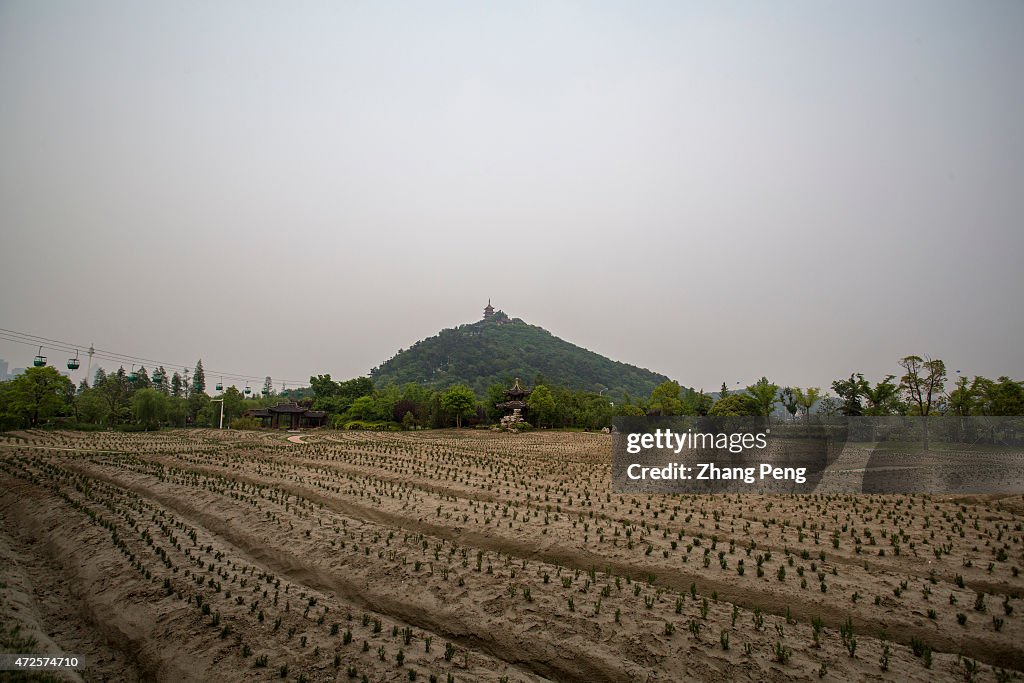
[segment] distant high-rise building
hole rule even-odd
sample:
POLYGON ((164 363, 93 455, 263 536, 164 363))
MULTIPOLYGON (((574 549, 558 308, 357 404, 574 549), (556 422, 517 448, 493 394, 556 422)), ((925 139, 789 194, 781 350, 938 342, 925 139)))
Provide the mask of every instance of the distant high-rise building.
POLYGON ((25 372, 25 368, 23 367, 12 368, 8 375, 8 379, 12 379, 21 375, 25 372))
POLYGON ((0 381, 3 381, 7 379, 8 362, 0 358, 0 381))

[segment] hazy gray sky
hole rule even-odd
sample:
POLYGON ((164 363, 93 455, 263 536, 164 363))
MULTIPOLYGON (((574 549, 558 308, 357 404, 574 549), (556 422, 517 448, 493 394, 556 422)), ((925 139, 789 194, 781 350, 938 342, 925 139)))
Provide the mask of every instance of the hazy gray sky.
MULTIPOLYGON (((664 3, 22 2, 0 1, 0 326, 141 356, 248 374, 305 380, 312 372, 354 377, 424 336, 480 317, 485 301, 575 343, 705 389, 767 375, 782 383, 824 386, 856 369, 876 380, 909 353, 929 354, 968 374, 1024 376, 1022 296, 1024 289, 1024 2, 1013 1, 664 3)), ((24 366, 36 350, 0 340, 0 357, 24 366)))

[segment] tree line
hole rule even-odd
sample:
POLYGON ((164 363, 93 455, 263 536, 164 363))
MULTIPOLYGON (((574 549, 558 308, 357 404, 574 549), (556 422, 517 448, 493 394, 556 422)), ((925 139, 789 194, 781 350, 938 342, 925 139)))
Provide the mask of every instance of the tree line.
POLYGON ((151 430, 163 427, 218 426, 223 406, 225 427, 233 422, 244 427, 243 412, 281 400, 307 396, 308 391, 286 391, 277 395, 268 376, 260 396, 248 397, 234 386, 229 386, 215 398, 208 395, 204 369, 200 359, 190 375, 176 372, 169 375, 162 366, 149 373, 145 367, 128 371, 122 367, 110 372, 98 367, 91 382, 83 379, 76 388, 71 380, 50 366, 28 368, 24 373, 0 384, 0 430, 46 426, 83 429, 151 430))
MULTIPOLYGON (((327 374, 310 377, 310 387, 275 394, 269 377, 260 396, 250 398, 231 385, 214 400, 206 391, 205 373, 199 360, 190 378, 158 368, 151 377, 144 368, 133 372, 97 370, 91 385, 83 380, 77 387, 52 367, 31 368, 18 377, 0 384, 0 428, 11 429, 45 425, 86 428, 155 429, 165 426, 218 426, 222 408, 225 426, 248 428, 258 426, 244 412, 288 399, 328 414, 331 427, 354 429, 413 429, 493 425, 505 412, 496 406, 504 401, 514 378, 492 383, 482 395, 463 383, 437 390, 415 383, 377 387, 368 376, 336 382, 327 374)), ((740 390, 729 390, 724 382, 719 392, 705 394, 670 380, 657 385, 649 396, 633 398, 627 393, 617 402, 600 392, 578 391, 556 384, 537 374, 526 402, 526 427, 599 429, 610 426, 614 416, 788 416, 793 419, 812 414, 856 416, 913 415, 1024 416, 1024 383, 1003 376, 996 379, 958 377, 951 384, 943 360, 911 355, 898 360, 899 374, 889 374, 874 383, 858 372, 832 382, 829 392, 817 387, 781 386, 765 377, 740 390)))

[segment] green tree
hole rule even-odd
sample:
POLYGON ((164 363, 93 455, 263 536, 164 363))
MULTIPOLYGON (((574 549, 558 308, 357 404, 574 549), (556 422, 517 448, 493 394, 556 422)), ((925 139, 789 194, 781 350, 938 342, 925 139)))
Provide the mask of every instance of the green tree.
POLYGON ((411 410, 415 419, 417 426, 427 424, 430 418, 431 406, 435 392, 428 388, 416 383, 408 383, 403 387, 402 398, 406 411, 411 410))
POLYGON ((330 374, 310 376, 310 385, 314 393, 314 399, 326 399, 337 395, 339 391, 339 386, 337 382, 333 381, 330 374))
POLYGON ((682 414, 686 415, 701 416, 707 415, 714 402, 711 396, 706 395, 702 390, 698 392, 691 389, 686 389, 681 400, 682 406, 682 414))
POLYGON ((785 409, 790 414, 791 418, 794 418, 799 408, 795 393, 792 387, 787 386, 781 390, 779 395, 780 401, 785 409))
POLYGON ((130 381, 130 388, 132 392, 151 387, 152 383, 148 375, 147 369, 143 366, 134 372, 134 380, 129 375, 130 381))
POLYGON ((161 423, 165 421, 167 410, 167 398, 160 392, 153 388, 145 388, 135 392, 131 398, 133 413, 136 421, 145 427, 147 431, 153 429, 159 429, 161 423))
POLYGON ((195 391, 186 399, 187 411, 188 415, 194 425, 203 424, 210 425, 210 420, 208 416, 204 420, 199 414, 205 411, 209 415, 210 398, 206 393, 195 391))
POLYGON ((181 427, 186 426, 189 416, 189 409, 188 400, 180 396, 175 397, 173 396, 169 398, 167 409, 167 419, 169 424, 174 426, 181 427))
POLYGON ((357 398, 352 402, 347 411, 348 416, 354 420, 373 421, 379 418, 379 414, 377 411, 377 406, 372 396, 362 396, 357 398))
MULTIPOLYGON (((906 356, 899 361, 899 365, 904 368, 905 373, 901 378, 901 388, 907 397, 910 405, 910 412, 925 418, 929 416, 937 401, 941 398, 946 378, 946 372, 944 361, 916 356, 906 356)), ((922 431, 922 444, 925 451, 929 450, 929 427, 928 420, 924 419, 922 431)))
POLYGON ((266 376, 265 379, 262 392, 262 395, 269 397, 274 395, 274 391, 272 379, 270 376, 266 376))
POLYGON ((793 389, 797 403, 803 411, 805 420, 809 420, 809 414, 811 410, 820 397, 820 388, 816 387, 810 387, 805 390, 795 386, 793 389))
POLYGON ((440 395, 440 407, 448 414, 455 417, 457 428, 461 428, 463 418, 472 415, 476 404, 476 396, 472 389, 464 385, 456 385, 449 388, 440 395))
POLYGON ((646 415, 645 411, 641 407, 631 403, 624 403, 617 406, 615 414, 620 416, 637 417, 645 416, 646 415))
POLYGON ((754 398, 746 394, 731 394, 715 402, 708 413, 709 416, 716 417, 750 417, 762 415, 761 408, 754 398))
POLYGON ((108 407, 97 389, 88 389, 79 393, 75 399, 77 416, 79 420, 85 423, 98 425, 108 421, 108 407))
POLYGON ((498 422, 503 415, 503 410, 496 406, 506 400, 504 392, 507 387, 511 385, 511 379, 507 383, 495 382, 489 385, 486 392, 484 402, 484 409, 489 421, 494 423, 498 422))
POLYGON ((929 358, 923 359, 918 356, 906 356, 899 361, 899 365, 904 368, 905 373, 901 378, 900 387, 907 397, 914 414, 927 417, 931 412, 937 400, 941 397, 946 379, 946 369, 943 361, 929 358))
POLYGON ((775 406, 778 402, 778 397, 779 387, 763 376, 754 384, 746 387, 746 390, 757 404, 759 415, 765 417, 770 423, 770 416, 775 406))
POLYGON ((177 372, 175 372, 172 377, 170 385, 170 389, 172 397, 180 397, 183 392, 183 381, 181 375, 177 372))
POLYGON ((1024 415, 1024 384, 1012 380, 1008 377, 1002 376, 995 382, 982 378, 978 378, 976 391, 979 395, 978 403, 978 411, 985 415, 1000 416, 1019 416, 1024 415))
MULTIPOLYGON (((234 386, 228 386, 223 392, 221 396, 223 400, 224 420, 225 424, 229 425, 231 421, 240 417, 244 411, 243 403, 244 398, 241 392, 234 386)), ((218 425, 219 423, 219 414, 218 416, 218 425)))
POLYGON ((125 419, 129 411, 130 387, 127 375, 121 366, 117 372, 107 374, 102 383, 96 385, 96 389, 106 405, 108 422, 110 426, 125 419))
POLYGON ((23 374, 4 384, 4 412, 10 415, 20 417, 28 427, 35 427, 40 421, 59 414, 69 408, 68 398, 73 395, 74 387, 70 380, 62 375, 54 368, 50 366, 27 368, 23 374))
POLYGON ((681 388, 679 384, 673 381, 666 381, 655 387, 651 394, 648 404, 648 414, 653 415, 672 416, 681 415, 683 412, 683 405, 680 399, 680 394, 681 388))
POLYGON ((954 390, 949 393, 948 402, 949 410, 955 415, 963 417, 971 415, 975 408, 978 397, 975 391, 975 385, 969 382, 966 376, 960 376, 957 381, 954 390))
POLYGON ((864 414, 864 407, 861 399, 870 388, 869 384, 860 373, 851 373, 849 379, 832 381, 832 388, 841 400, 840 412, 846 416, 860 416, 864 414))
POLYGON ((866 384, 863 389, 864 396, 867 401, 866 415, 875 416, 891 415, 900 412, 899 393, 899 386, 893 382, 895 375, 888 375, 872 388, 870 384, 866 384))
POLYGON ((551 391, 546 385, 537 385, 533 390, 527 399, 527 403, 531 416, 533 422, 539 426, 544 425, 551 426, 555 417, 556 407, 556 403, 551 391))
POLYGON ((839 414, 841 410, 841 405, 838 399, 827 394, 820 400, 818 407, 818 414, 828 417, 831 417, 839 414))
POLYGON ((205 374, 202 362, 201 358, 197 363, 194 370, 192 381, 192 394, 205 394, 205 390, 206 386, 205 381, 205 374))
POLYGON ((154 386, 164 394, 168 395, 170 391, 170 385, 165 367, 160 366, 154 374, 154 381, 157 377, 161 378, 159 382, 154 382, 154 386))

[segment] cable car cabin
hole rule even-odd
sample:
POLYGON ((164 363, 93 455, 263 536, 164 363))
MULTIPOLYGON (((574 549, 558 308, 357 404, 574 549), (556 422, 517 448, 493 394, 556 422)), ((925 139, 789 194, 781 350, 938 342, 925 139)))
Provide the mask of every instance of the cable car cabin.
POLYGON ((217 383, 215 388, 217 392, 223 391, 223 384, 219 383, 217 383))
POLYGON ((33 367, 41 367, 46 366, 47 362, 46 356, 38 355, 33 359, 33 367))
POLYGON ((245 387, 244 392, 244 394, 248 396, 249 395, 253 392, 252 391, 249 387, 245 387))
POLYGON ((76 358, 68 359, 67 366, 68 370, 77 370, 80 366, 79 362, 76 358))
POLYGON ((134 372, 131 372, 128 376, 129 381, 130 381, 134 382, 138 380, 138 373, 134 372))

